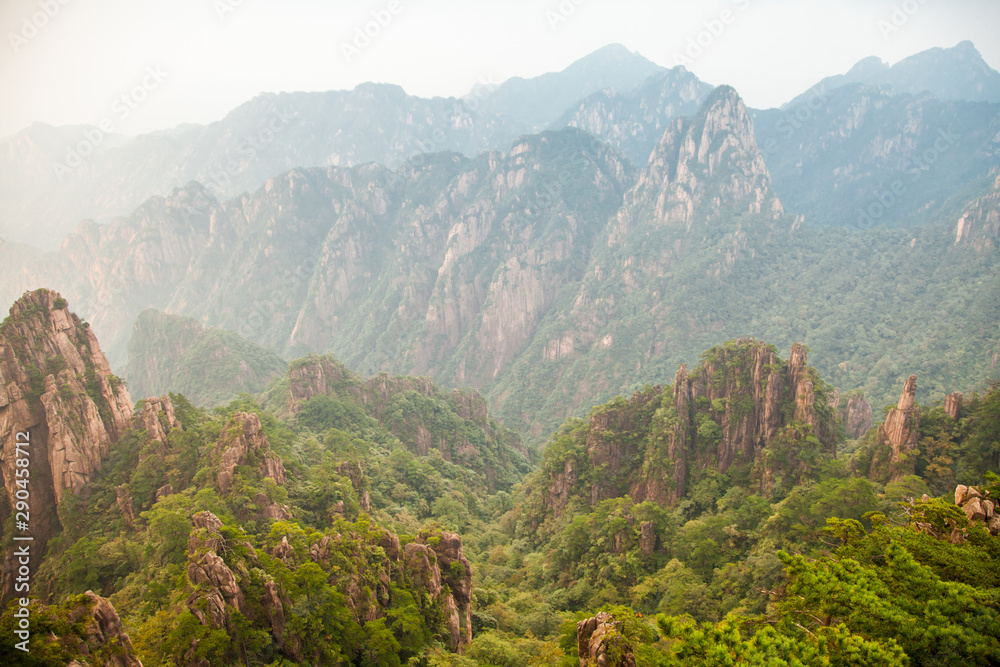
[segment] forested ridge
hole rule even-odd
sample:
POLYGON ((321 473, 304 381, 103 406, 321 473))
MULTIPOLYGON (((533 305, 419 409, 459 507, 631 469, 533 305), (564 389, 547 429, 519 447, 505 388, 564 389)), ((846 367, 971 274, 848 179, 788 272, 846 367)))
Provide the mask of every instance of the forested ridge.
MULTIPOLYGON (((575 665, 600 653, 612 664, 988 665, 1000 660, 1000 520, 991 499, 1000 494, 1000 392, 997 387, 931 404, 908 403, 909 381, 900 400, 856 438, 845 435, 848 403, 808 365, 806 347, 795 345, 785 360, 767 343, 746 338, 706 350, 698 367, 679 369, 673 380, 593 408, 585 419, 568 419, 537 454, 488 415, 485 401, 474 392, 444 391, 425 378, 356 375, 329 355, 298 359, 265 392, 210 409, 195 407, 181 394, 140 400, 85 485, 62 489, 44 555, 33 574, 31 654, 23 655, 6 642, 0 650, 10 664, 223 665, 575 665)), ((76 364, 46 352, 64 339, 85 341, 86 327, 54 292, 32 293, 2 324, 6 377, 16 378, 1 413, 9 425, 23 407, 39 421, 25 426, 52 444, 66 416, 43 407, 70 400, 76 364)), ((12 480, 4 467, 5 542, 14 534, 12 480)), ((8 596, 2 634, 13 637, 18 602, 8 596)), ((110 382, 94 356, 93 387, 110 382)), ((94 428, 83 428, 75 442, 85 448, 94 428)), ((105 393, 83 393, 86 401, 103 405, 105 393)), ((76 349, 87 360, 96 350, 88 344, 76 349)))

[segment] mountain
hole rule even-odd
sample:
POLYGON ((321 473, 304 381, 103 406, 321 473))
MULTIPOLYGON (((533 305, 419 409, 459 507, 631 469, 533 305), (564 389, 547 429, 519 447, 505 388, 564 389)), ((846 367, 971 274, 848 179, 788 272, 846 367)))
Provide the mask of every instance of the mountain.
POLYGON ((994 103, 941 100, 929 94, 897 94, 885 87, 853 83, 836 88, 816 87, 783 108, 757 112, 754 119, 757 136, 776 189, 788 208, 815 224, 865 228, 875 226, 912 227, 939 216, 949 198, 963 194, 971 184, 988 179, 1000 166, 1000 105, 994 103))
POLYGON ((680 115, 690 116, 696 113, 713 87, 701 81, 682 66, 671 69, 654 73, 633 90, 605 89, 590 95, 571 107, 550 127, 555 130, 570 126, 582 129, 610 144, 622 152, 637 166, 645 165, 653 148, 672 119, 680 115))
MULTIPOLYGON (((905 58, 891 66, 874 56, 862 59, 845 74, 826 77, 815 87, 827 90, 831 90, 850 83, 861 83, 869 86, 886 85, 897 93, 904 93, 916 96, 924 92, 929 92, 942 100, 1000 103, 1000 74, 986 63, 972 42, 965 40, 950 48, 935 47, 905 58)), ((794 100, 782 108, 792 108, 797 104, 794 100)))
POLYGON ((660 66, 618 44, 611 44, 575 62, 560 72, 547 73, 530 79, 515 77, 506 81, 489 94, 481 103, 484 109, 502 117, 509 118, 527 133, 537 133, 547 128, 572 105, 583 98, 606 89, 612 89, 620 93, 629 93, 651 76, 664 69, 660 66))
MULTIPOLYGON (((494 421, 476 392, 442 390, 427 378, 358 375, 330 356, 313 355, 293 362, 261 400, 245 395, 211 411, 194 407, 180 394, 131 402, 122 383, 110 374, 93 332, 50 290, 22 295, 0 327, 3 524, 8 551, 1 630, 22 641, 0 645, 0 661, 19 665, 24 650, 43 666, 86 661, 112 665, 385 664, 513 665, 594 658, 615 665, 654 665, 675 658, 713 665, 708 653, 763 662, 777 654, 814 662, 840 656, 843 644, 874 666, 929 662, 945 636, 947 656, 986 665, 1000 655, 1000 613, 989 593, 999 584, 995 543, 1000 527, 993 499, 1000 490, 1000 477, 988 472, 996 464, 1000 391, 919 404, 916 377, 906 381, 898 405, 856 442, 842 440, 836 396, 796 343, 785 361, 771 344, 745 338, 711 347, 693 370, 680 366, 670 387, 660 384, 591 408, 585 419, 569 419, 549 437, 540 466, 532 471, 520 438, 494 421), (779 626, 742 641, 741 624, 767 611, 779 626), (804 626, 801 609, 840 622, 804 626), (8 590, 16 572, 17 583, 30 582, 30 600, 8 590), (924 622, 870 623, 881 615, 924 622), (954 607, 934 607, 935 599, 954 600, 954 607)), ((749 118, 732 91, 720 89, 703 117, 679 120, 650 169, 689 187, 724 156, 745 157, 754 144, 748 125, 733 133, 750 141, 703 151, 693 138, 715 124, 749 118)), ((661 224, 700 233, 703 220, 676 212, 677 188, 665 195, 661 224)), ((762 174, 720 184, 744 192, 742 203, 761 202, 762 174)), ((694 198, 719 191, 710 181, 690 190, 694 198)), ((758 223, 781 217, 771 210, 758 223)))
POLYGON ((860 389, 873 405, 895 402, 899 377, 917 372, 934 397, 979 389, 997 376, 997 280, 997 178, 970 183, 912 229, 819 227, 789 214, 772 179, 749 111, 732 88, 721 87, 708 96, 696 115, 671 120, 641 171, 614 149, 575 128, 522 137, 507 150, 468 158, 444 152, 413 160, 394 172, 376 165, 291 170, 250 194, 221 203, 195 182, 163 198, 152 198, 130 216, 101 227, 86 225, 55 254, 9 256, 10 297, 40 284, 54 285, 78 304, 105 340, 113 363, 122 365, 134 317, 149 307, 193 318, 202 325, 228 329, 287 358, 314 351, 330 352, 356 372, 430 375, 447 386, 475 388, 483 393, 502 419, 537 442, 571 413, 671 374, 721 338, 758 337, 787 347, 800 340, 811 348, 821 373, 845 392, 860 389))
POLYGON ((619 46, 609 46, 578 61, 562 72, 478 87, 465 98, 415 98, 396 85, 365 83, 351 91, 263 93, 230 112, 224 119, 203 126, 191 124, 126 139, 91 126, 55 128, 40 123, 0 142, 0 222, 0 234, 7 240, 51 249, 85 217, 104 221, 135 209, 151 196, 163 196, 192 180, 202 182, 214 197, 225 200, 258 187, 270 177, 296 167, 359 165, 374 162, 394 168, 419 154, 453 150, 468 156, 505 148, 519 135, 543 129, 580 98, 609 86, 631 89, 659 67, 619 46))
MULTIPOLYGON (((15 575, 18 570, 14 534, 31 535, 33 552, 40 555, 62 522, 66 521, 64 498, 80 492, 97 474, 111 444, 131 426, 132 404, 123 382, 113 374, 91 328, 67 309, 67 302, 57 293, 43 289, 26 294, 11 307, 9 316, 0 325, 0 440, 3 444, 0 477, 6 492, 0 511, 4 524, 5 557, 0 590, 5 600, 15 593, 15 575), (25 478, 31 482, 29 509, 20 513, 35 519, 21 523, 15 534, 14 509, 24 507, 25 478)), ((39 563, 37 557, 23 570, 35 574, 39 563)))
POLYGON ((147 396, 162 395, 170 391, 182 394, 195 405, 213 406, 227 401, 242 393, 261 394, 274 377, 284 374, 287 364, 269 349, 246 340, 234 333, 222 330, 202 327, 197 321, 148 309, 138 315, 133 325, 123 376, 136 395, 147 396))

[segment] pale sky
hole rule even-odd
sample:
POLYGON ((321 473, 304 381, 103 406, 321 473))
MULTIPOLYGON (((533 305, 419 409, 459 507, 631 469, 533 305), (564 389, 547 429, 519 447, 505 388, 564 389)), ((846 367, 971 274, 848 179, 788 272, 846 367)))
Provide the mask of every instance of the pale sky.
POLYGON ((512 76, 528 77, 562 69, 575 60, 609 43, 620 43, 663 66, 672 67, 694 39, 705 45, 686 66, 709 84, 732 84, 752 108, 780 106, 827 75, 843 73, 864 56, 875 55, 891 63, 928 48, 972 40, 992 68, 1000 70, 1000 2, 993 0, 716 0, 695 2, 635 0, 129 0, 0 0, 0 136, 9 136, 35 121, 58 125, 116 120, 115 132, 132 134, 171 127, 183 122, 209 123, 261 92, 346 90, 366 81, 393 82, 416 96, 462 96, 479 82, 499 83, 512 76), (381 16, 384 26, 372 26, 375 38, 348 59, 342 50, 367 23, 381 16), (124 102, 133 110, 124 121, 111 108, 124 102))

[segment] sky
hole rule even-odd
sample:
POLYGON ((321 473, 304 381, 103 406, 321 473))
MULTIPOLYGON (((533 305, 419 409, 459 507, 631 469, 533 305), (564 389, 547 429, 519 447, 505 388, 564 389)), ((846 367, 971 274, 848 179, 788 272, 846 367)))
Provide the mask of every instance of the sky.
POLYGON ((114 131, 128 135, 168 128, 187 122, 210 123, 260 92, 346 90, 366 81, 393 83, 418 96, 463 96, 478 84, 497 84, 512 76, 529 77, 560 69, 607 44, 619 43, 666 67, 683 64, 705 82, 733 85, 751 108, 778 107, 826 76, 845 72, 860 59, 874 54, 890 64, 925 49, 971 39, 991 67, 1000 70, 1000 2, 993 0, 715 0, 692 2, 672 0, 147 0, 0 0, 0 137, 10 135, 37 121, 54 125, 115 123, 114 131))

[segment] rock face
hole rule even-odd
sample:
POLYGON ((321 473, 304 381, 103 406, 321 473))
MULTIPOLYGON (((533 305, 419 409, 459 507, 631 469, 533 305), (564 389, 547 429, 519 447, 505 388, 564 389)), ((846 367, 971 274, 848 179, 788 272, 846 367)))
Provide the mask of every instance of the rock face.
POLYGON ((962 409, 963 401, 963 396, 961 392, 954 392, 947 395, 944 404, 944 412, 953 420, 957 420, 959 417, 962 409))
POLYGON ((635 667, 636 661, 630 645, 620 632, 620 625, 610 613, 600 611, 596 616, 577 623, 577 634, 578 654, 580 658, 580 667, 635 667))
MULTIPOLYGON (((119 616, 110 601, 95 594, 91 590, 84 594, 85 602, 70 613, 69 620, 71 624, 84 623, 86 636, 85 644, 75 647, 76 654, 87 657, 100 651, 103 657, 101 664, 111 667, 142 667, 142 663, 137 659, 129 637, 125 632, 119 616)), ((82 667, 83 663, 76 660, 69 663, 70 667, 82 667)))
POLYGON ((123 373, 135 395, 147 395, 169 391, 182 394, 194 405, 212 407, 242 393, 261 394, 270 381, 284 372, 288 365, 269 349, 251 342, 233 332, 204 327, 194 320, 149 309, 140 313, 133 324, 123 373))
POLYGON ((864 435, 873 426, 873 413, 871 405, 863 396, 853 395, 848 397, 841 411, 841 417, 846 437, 856 439, 864 435))
POLYGON ((917 381, 916 376, 910 376, 905 383, 897 406, 889 411, 883 423, 879 427, 876 438, 876 451, 888 450, 888 473, 890 481, 904 476, 913 474, 915 462, 907 456, 916 446, 919 435, 918 431, 920 415, 915 400, 917 381))
POLYGON ((636 165, 646 165, 652 150, 670 122, 678 116, 693 116, 713 89, 681 66, 671 69, 651 76, 638 88, 630 92, 606 89, 589 96, 572 107, 553 125, 553 129, 566 126, 579 127, 600 138, 620 150, 636 165))
MULTIPOLYGON (((248 465, 250 461, 257 461, 256 471, 260 478, 271 478, 278 485, 285 483, 285 471, 281 458, 270 450, 270 444, 265 433, 261 429, 260 419, 255 413, 235 413, 226 425, 216 445, 215 452, 218 462, 217 483, 220 491, 225 494, 233 487, 236 466, 248 465)), ((287 507, 270 501, 262 492, 255 500, 265 517, 277 519, 287 519, 291 516, 287 507)))
MULTIPOLYGON (((111 443, 131 425, 132 404, 124 384, 113 375, 93 333, 79 318, 68 310, 66 301, 50 290, 39 290, 26 294, 11 307, 10 316, 0 327, 0 475, 12 508, 15 504, 17 458, 29 459, 31 514, 29 531, 40 551, 54 533, 59 519, 54 510, 66 492, 79 493, 98 471, 111 443), (18 455, 17 442, 24 443, 23 454, 18 455)), ((1 583, 4 600, 11 595, 13 588, 11 555, 9 549, 1 583)))
POLYGON ((1000 535, 1000 514, 997 510, 997 499, 991 498, 988 491, 964 485, 957 485, 955 492, 955 502, 965 513, 971 524, 985 526, 993 536, 1000 535))
MULTIPOLYGON (((285 535, 269 552, 293 570, 308 562, 319 566, 328 575, 327 583, 338 588, 356 621, 362 624, 385 617, 392 603, 392 586, 406 588, 421 600, 440 607, 452 650, 460 650, 472 640, 471 608, 472 568, 463 551, 461 537, 452 533, 423 533, 401 548, 398 536, 381 529, 373 529, 364 536, 353 533, 316 535, 306 550, 297 552, 285 535)), ((202 624, 232 632, 233 612, 248 613, 248 605, 261 605, 275 639, 289 655, 300 661, 308 659, 308 649, 285 635, 289 596, 279 583, 269 578, 263 582, 264 596, 259 600, 248 601, 253 569, 260 567, 258 555, 248 541, 223 536, 221 520, 206 510, 194 515, 188 545, 189 560, 187 577, 193 589, 185 603, 202 624), (229 566, 218 554, 223 551, 232 555, 229 566)))
POLYGON ((700 366, 690 373, 685 365, 678 370, 672 389, 654 387, 638 392, 628 399, 618 399, 592 410, 586 427, 573 435, 574 448, 562 449, 559 460, 545 459, 543 503, 559 516, 573 494, 584 494, 591 504, 628 494, 636 503, 648 500, 671 506, 685 495, 689 476, 710 468, 723 472, 735 465, 746 465, 767 493, 776 475, 790 483, 806 472, 797 455, 805 447, 832 456, 835 437, 835 414, 828 404, 825 387, 808 364, 803 346, 794 345, 788 362, 781 362, 772 346, 753 340, 740 340, 709 350, 700 366), (603 473, 590 480, 583 471, 600 469, 603 473))
POLYGON ((992 190, 972 203, 957 221, 955 231, 955 245, 968 245, 972 247, 980 254, 984 254, 996 247, 1000 241, 1000 175, 993 180, 992 190))

